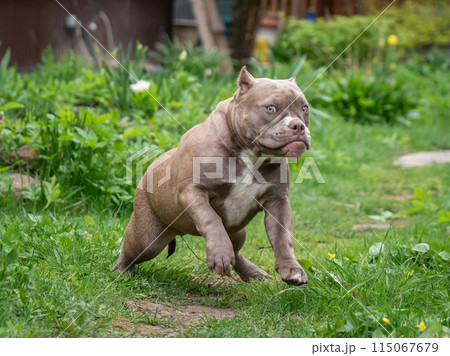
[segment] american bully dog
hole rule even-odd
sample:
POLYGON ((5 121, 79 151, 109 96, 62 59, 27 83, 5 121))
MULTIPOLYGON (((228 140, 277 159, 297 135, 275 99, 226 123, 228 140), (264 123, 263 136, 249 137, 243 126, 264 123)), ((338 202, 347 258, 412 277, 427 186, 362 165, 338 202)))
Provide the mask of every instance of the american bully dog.
POLYGON ((256 79, 243 67, 237 80, 238 88, 232 98, 222 101, 204 122, 194 127, 182 136, 179 146, 160 156, 151 164, 139 184, 135 194, 134 211, 126 229, 121 253, 113 269, 122 271, 133 270, 136 264, 152 259, 168 245, 169 256, 175 251, 175 237, 187 234, 205 237, 208 267, 221 275, 230 275, 233 268, 243 280, 271 278, 267 273, 245 258, 240 251, 246 239, 246 226, 257 213, 264 210, 265 214, 264 222, 267 235, 275 255, 275 269, 286 283, 299 285, 307 283, 307 276, 295 258, 293 244, 293 217, 288 197, 288 174, 287 157, 299 157, 310 148, 309 117, 309 104, 296 82, 295 77, 287 80, 256 79))

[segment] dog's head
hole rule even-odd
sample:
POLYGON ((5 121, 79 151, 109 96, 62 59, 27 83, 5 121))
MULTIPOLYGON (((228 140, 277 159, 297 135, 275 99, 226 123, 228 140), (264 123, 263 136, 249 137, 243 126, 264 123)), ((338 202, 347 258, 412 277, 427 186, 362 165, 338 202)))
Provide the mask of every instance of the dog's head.
POLYGON ((244 66, 241 70, 237 81, 239 88, 234 95, 234 111, 232 124, 239 141, 256 156, 300 157, 311 145, 310 133, 308 128, 310 107, 303 93, 297 85, 295 77, 285 80, 275 80, 264 78, 254 78, 244 66))

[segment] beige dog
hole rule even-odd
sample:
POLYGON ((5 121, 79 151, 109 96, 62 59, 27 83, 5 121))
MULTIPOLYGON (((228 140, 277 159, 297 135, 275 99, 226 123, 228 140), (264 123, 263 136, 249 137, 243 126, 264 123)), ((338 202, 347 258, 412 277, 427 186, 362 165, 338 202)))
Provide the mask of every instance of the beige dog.
POLYGON ((175 249, 175 237, 187 234, 204 236, 206 243, 207 266, 221 275, 230 275, 233 268, 243 280, 271 278, 268 274, 246 259, 240 251, 246 239, 245 227, 259 211, 265 210, 264 225, 275 255, 275 268, 285 282, 296 285, 307 283, 307 276, 296 260, 293 247, 293 219, 288 197, 288 169, 286 157, 299 157, 310 147, 309 120, 309 104, 293 78, 286 80, 256 79, 243 67, 238 78, 238 89, 232 98, 220 102, 208 119, 194 127, 182 136, 179 146, 162 155, 151 164, 136 190, 133 213, 126 230, 121 253, 115 268, 121 271, 132 270, 136 264, 152 259, 169 244, 169 257, 175 249))

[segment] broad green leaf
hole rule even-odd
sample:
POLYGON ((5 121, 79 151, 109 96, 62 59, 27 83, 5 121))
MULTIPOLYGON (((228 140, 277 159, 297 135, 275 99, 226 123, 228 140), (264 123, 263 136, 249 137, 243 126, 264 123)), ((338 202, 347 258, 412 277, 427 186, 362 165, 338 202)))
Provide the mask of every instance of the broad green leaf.
POLYGON ((5 265, 8 265, 13 263, 17 261, 19 256, 18 251, 18 247, 16 243, 16 246, 12 248, 12 250, 5 256, 4 261, 5 265))
POLYGON ((443 329, 443 325, 437 320, 433 320, 432 322, 427 325, 427 331, 432 334, 435 334, 441 332, 443 329))
POLYGON ((10 225, 4 233, 3 236, 3 238, 8 238, 11 234, 14 228, 17 224, 18 223, 18 219, 15 219, 10 225))
POLYGON ((310 269, 308 268, 312 267, 312 263, 310 261, 303 259, 299 259, 297 260, 301 266, 305 269, 310 269))
POLYGON ((8 166, 6 167, 2 167, 0 168, 0 172, 8 171, 11 167, 12 166, 8 166))
POLYGON ((430 248, 428 244, 424 243, 420 243, 416 245, 411 249, 414 251, 420 252, 422 253, 426 253, 430 248))
POLYGON ((386 338, 386 336, 381 329, 376 329, 372 334, 372 338, 386 338))
POLYGON ((369 249, 369 253, 370 257, 375 258, 379 256, 380 254, 384 254, 385 250, 385 248, 384 243, 380 242, 373 244, 369 249))
POLYGON ((13 109, 23 108, 24 106, 25 105, 16 102, 12 102, 0 107, 0 111, 5 111, 13 109))
POLYGON ((84 220, 88 225, 93 226, 96 224, 94 219, 91 216, 87 215, 85 217, 84 215, 84 220))
POLYGON ((437 215, 439 218, 437 222, 440 223, 442 223, 450 221, 450 211, 441 210, 437 215))
POLYGON ((330 262, 335 264, 341 267, 343 267, 343 265, 342 261, 336 258, 332 258, 334 259, 330 260, 330 262))
POLYGON ((424 192, 423 190, 419 188, 415 188, 414 190, 414 194, 416 198, 420 200, 424 200, 424 192))
POLYGON ((446 261, 448 261, 450 258, 450 252, 444 251, 440 251, 438 255, 446 261))
POLYGON ((147 133, 148 132, 148 128, 140 127, 132 127, 134 128, 130 128, 126 129, 123 135, 123 139, 125 140, 125 139, 143 135, 147 133))
POLYGON ((69 134, 68 134, 61 136, 57 139, 60 141, 72 141, 73 139, 73 135, 69 134))

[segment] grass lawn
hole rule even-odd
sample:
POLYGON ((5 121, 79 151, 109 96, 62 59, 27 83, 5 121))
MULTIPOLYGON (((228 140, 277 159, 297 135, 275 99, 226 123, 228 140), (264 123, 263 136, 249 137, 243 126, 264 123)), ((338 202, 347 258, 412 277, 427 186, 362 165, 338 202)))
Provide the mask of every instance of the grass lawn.
MULTIPOLYGON (((449 80, 438 71, 424 79, 418 74, 411 80, 419 106, 420 117, 409 126, 380 124, 366 125, 345 121, 337 116, 312 122, 312 150, 306 155, 314 158, 325 180, 325 185, 310 179, 295 183, 300 167, 292 165, 290 198, 295 220, 296 256, 307 271, 309 284, 294 288, 282 282, 274 270, 274 256, 265 235, 262 213, 247 227, 247 241, 243 249, 244 255, 272 275, 275 279, 242 283, 236 275, 222 278, 209 271, 205 263, 204 239, 190 236, 179 238, 175 254, 167 260, 165 252, 153 260, 140 265, 136 277, 109 272, 117 259, 124 231, 131 213, 130 204, 107 204, 93 193, 79 194, 66 178, 73 173, 60 171, 60 188, 47 188, 45 198, 54 193, 52 204, 39 203, 40 194, 31 198, 16 197, 7 189, 0 192, 0 337, 76 337, 170 336, 189 337, 363 337, 384 336, 407 337, 442 337, 449 334, 449 243, 450 175, 449 164, 404 169, 393 164, 395 157, 408 152, 450 149, 448 121, 449 80), (193 305, 227 308, 236 316, 230 318, 190 317, 179 314, 193 305), (167 310, 163 315, 146 311, 144 302, 158 303, 167 310), (389 228, 375 229, 355 224, 389 224, 389 228)), ((209 115, 203 109, 234 91, 233 78, 209 79, 210 85, 222 80, 223 92, 215 92, 197 108, 191 103, 197 96, 209 92, 205 82, 185 84, 183 103, 174 103, 168 108, 199 120, 209 115)), ((38 112, 36 118, 23 121, 11 114, 6 123, 0 126, 2 145, 15 140, 23 132, 21 128, 44 121, 38 112)), ((53 99, 68 111, 77 111, 80 105, 97 107, 103 103, 85 102, 90 96, 81 94, 72 102, 61 93, 53 99)), ((166 125, 175 145, 182 132, 178 127, 170 132, 171 119, 155 107, 151 113, 153 127, 166 125)), ((171 104, 163 85, 170 85, 170 77, 183 75, 178 72, 158 81, 156 94, 171 104)), ((18 165, 3 163, 12 173, 18 165)), ((149 140, 163 137, 150 133, 149 140)), ((71 76, 66 83, 78 85, 71 76)), ((33 173, 35 168, 21 165, 33 173)), ((186 126, 192 126, 196 121, 187 121, 186 126)), ((32 74, 28 83, 36 82, 32 74)), ((113 122, 114 130, 121 125, 113 122)))

